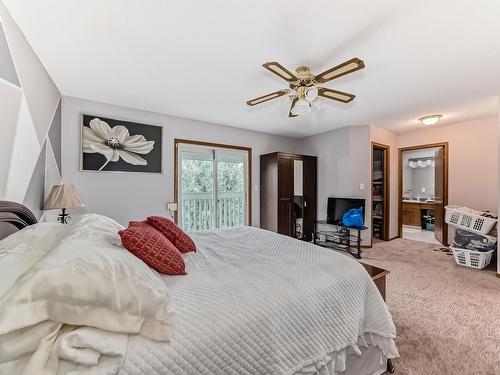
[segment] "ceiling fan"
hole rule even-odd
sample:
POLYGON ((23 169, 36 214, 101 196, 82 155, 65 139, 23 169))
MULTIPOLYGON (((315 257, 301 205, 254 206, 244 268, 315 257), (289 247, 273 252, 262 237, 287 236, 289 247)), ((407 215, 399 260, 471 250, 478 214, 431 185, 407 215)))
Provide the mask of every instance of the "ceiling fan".
POLYGON ((289 97, 291 102, 289 117, 294 117, 305 114, 310 113, 312 104, 319 105, 319 99, 324 98, 339 101, 345 103, 351 102, 355 97, 355 95, 319 86, 319 85, 361 69, 365 67, 364 62, 358 58, 354 58, 314 76, 311 72, 308 66, 301 66, 297 68, 295 74, 292 73, 277 62, 266 62, 263 67, 275 74, 289 83, 290 89, 284 89, 247 101, 248 106, 253 106, 285 95, 289 97))

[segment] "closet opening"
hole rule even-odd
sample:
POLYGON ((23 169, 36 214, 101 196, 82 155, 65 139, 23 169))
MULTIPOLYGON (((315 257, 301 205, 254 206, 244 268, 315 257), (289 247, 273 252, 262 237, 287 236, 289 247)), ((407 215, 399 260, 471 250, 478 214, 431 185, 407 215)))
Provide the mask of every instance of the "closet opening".
POLYGON ((372 204, 372 234, 373 242, 380 240, 386 241, 389 240, 389 201, 390 197, 389 188, 389 160, 390 148, 389 146, 377 143, 372 143, 372 184, 371 188, 372 204))

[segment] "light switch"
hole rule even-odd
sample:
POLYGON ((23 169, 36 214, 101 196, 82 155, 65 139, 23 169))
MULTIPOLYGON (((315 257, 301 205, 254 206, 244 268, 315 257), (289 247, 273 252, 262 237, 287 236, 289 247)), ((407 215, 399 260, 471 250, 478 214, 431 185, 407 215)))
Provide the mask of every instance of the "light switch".
POLYGON ((421 190, 422 193, 425 193, 426 190, 425 187, 422 187, 421 190))
POLYGON ((359 186, 360 191, 364 191, 365 189, 365 184, 364 183, 360 183, 359 186))
POLYGON ((167 209, 172 212, 174 212, 178 210, 178 206, 176 202, 171 202, 167 204, 167 209))

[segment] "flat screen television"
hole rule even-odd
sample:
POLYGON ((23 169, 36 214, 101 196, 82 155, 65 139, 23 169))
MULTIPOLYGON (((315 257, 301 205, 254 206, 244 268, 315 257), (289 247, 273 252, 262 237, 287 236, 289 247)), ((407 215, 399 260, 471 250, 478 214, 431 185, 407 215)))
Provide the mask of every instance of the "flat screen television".
POLYGON ((329 197, 327 204, 327 222, 335 224, 341 224, 343 214, 351 209, 363 207, 363 217, 365 214, 365 200, 356 198, 341 198, 329 197))

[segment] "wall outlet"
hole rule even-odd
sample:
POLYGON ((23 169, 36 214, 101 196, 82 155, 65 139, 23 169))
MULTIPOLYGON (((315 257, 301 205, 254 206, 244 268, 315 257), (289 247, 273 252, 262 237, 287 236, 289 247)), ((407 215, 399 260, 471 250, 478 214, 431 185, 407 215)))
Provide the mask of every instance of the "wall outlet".
POLYGON ((176 202, 169 202, 171 203, 167 203, 167 209, 172 212, 174 212, 178 210, 178 206, 176 202))
POLYGON ((365 189, 365 184, 364 183, 360 183, 359 185, 359 189, 360 191, 364 191, 365 189))
POLYGON ((426 191, 425 187, 422 187, 421 190, 422 193, 425 193, 426 191))

